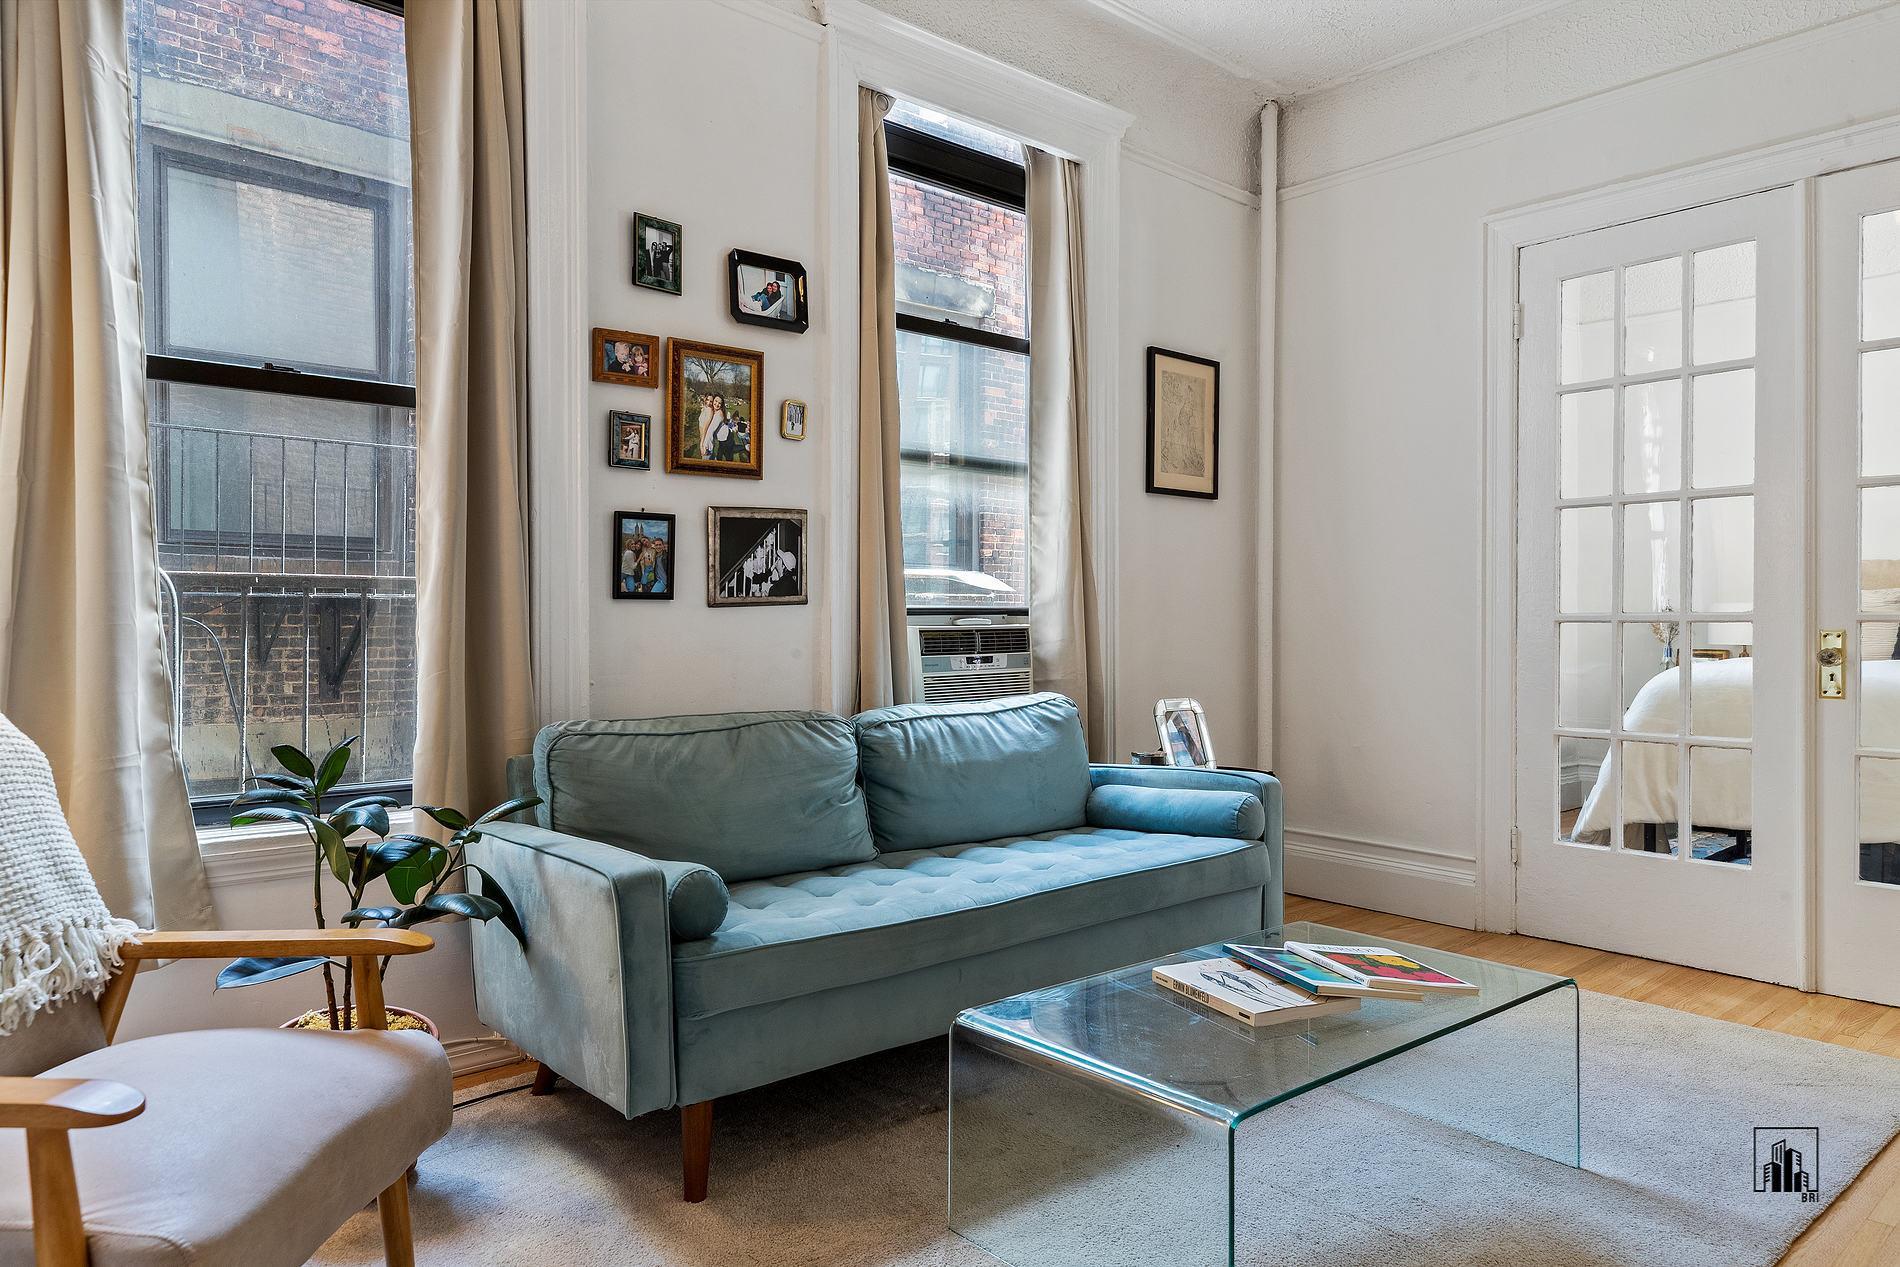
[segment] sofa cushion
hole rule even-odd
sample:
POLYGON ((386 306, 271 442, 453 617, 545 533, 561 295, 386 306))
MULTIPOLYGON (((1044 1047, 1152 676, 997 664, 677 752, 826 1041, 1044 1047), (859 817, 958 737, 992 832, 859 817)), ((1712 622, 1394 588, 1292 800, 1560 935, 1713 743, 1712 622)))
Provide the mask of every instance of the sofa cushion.
POLYGON ((979 702, 899 706, 868 711, 854 719, 872 831, 880 851, 905 851, 979 840, 1028 835, 1083 825, 1090 784, 1087 746, 1075 704, 1064 696, 1046 693, 979 702))
MULTIPOLYGON (((254 1267, 258 1264, 301 1263, 451 1128, 451 1075, 442 1045, 427 1034, 230 1029, 173 1032, 101 1048, 48 1070, 46 1076, 123 1082, 143 1093, 144 1113, 110 1128, 72 1131, 69 1138, 93 1267, 254 1267)), ((32 1225, 23 1131, 0 1131, 0 1264, 32 1262, 32 1225)))
POLYGON ((535 742, 535 788, 546 803, 542 811, 551 830, 628 847, 650 857, 700 863, 717 872, 727 883, 867 860, 875 854, 856 777, 857 753, 852 724, 838 715, 820 712, 760 712, 613 721, 575 721, 544 727, 535 742))
POLYGON ((1212 790, 1167 789, 1114 784, 1094 787, 1087 800, 1087 822, 1093 826, 1126 828, 1130 830, 1255 839, 1263 838, 1267 817, 1259 797, 1249 793, 1212 790))
POLYGON ((880 853, 873 862, 732 886, 727 919, 711 938, 674 947, 674 1001, 680 1017, 701 1017, 910 971, 1221 893, 1260 887, 1267 881, 1267 849, 1259 842, 1081 827, 1059 832, 938 848, 880 853))

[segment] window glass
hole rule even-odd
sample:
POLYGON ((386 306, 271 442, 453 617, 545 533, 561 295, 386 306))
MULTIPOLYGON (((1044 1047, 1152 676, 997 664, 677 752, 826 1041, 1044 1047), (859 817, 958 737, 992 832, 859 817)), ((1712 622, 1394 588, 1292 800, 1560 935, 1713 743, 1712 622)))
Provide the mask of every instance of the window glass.
POLYGON ((896 295, 899 311, 1019 338, 1027 337, 1027 222, 1020 212, 895 173, 891 179, 896 295))
MULTIPOLYGON (((306 383, 326 377, 371 380, 401 390, 414 382, 408 109, 402 17, 348 0, 126 0, 138 112, 139 206, 148 352, 175 361, 295 368, 306 383)), ((277 392, 174 381, 162 360, 147 391, 168 645, 179 700, 178 733, 192 792, 206 822, 225 815, 205 802, 240 790, 248 773, 272 769, 269 747, 287 742, 315 750, 360 734, 350 783, 407 783, 414 735, 414 427, 409 407, 318 399, 291 385, 277 392)))
POLYGON ((886 117, 888 121, 953 143, 982 154, 1005 159, 1020 166, 1024 161, 1023 146, 1015 140, 962 119, 911 102, 897 101, 886 117))

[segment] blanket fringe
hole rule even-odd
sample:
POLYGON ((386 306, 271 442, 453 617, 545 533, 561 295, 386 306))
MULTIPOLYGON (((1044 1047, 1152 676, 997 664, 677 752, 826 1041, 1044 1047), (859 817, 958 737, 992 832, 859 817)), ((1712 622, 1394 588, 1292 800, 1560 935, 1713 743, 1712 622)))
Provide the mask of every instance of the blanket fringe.
POLYGON ((76 995, 97 998, 121 961, 121 948, 140 931, 131 921, 108 916, 102 918, 49 922, 14 931, 0 942, 0 1037, 9 1036, 28 1023, 40 1009, 76 995))

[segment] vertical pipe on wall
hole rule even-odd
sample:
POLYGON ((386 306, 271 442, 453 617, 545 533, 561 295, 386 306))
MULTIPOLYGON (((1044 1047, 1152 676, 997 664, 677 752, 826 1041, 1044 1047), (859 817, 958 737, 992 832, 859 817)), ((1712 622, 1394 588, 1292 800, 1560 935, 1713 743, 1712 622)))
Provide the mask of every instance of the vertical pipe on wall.
POLYGON ((1256 563, 1255 578, 1256 766, 1273 770, 1275 757, 1274 658, 1275 650, 1274 603, 1276 496, 1275 472, 1277 379, 1276 360, 1278 292, 1278 249, 1277 210, 1279 175, 1279 106, 1269 101, 1260 112, 1260 199, 1257 290, 1258 314, 1258 399, 1256 563))

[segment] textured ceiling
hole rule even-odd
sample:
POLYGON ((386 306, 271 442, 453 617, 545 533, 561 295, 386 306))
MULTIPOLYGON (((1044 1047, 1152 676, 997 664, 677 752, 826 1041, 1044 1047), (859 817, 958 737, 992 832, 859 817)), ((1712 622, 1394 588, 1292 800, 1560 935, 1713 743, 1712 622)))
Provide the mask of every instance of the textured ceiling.
POLYGON ((1098 8, 1197 55, 1235 75, 1259 83, 1269 95, 1284 99, 1360 77, 1457 43, 1557 6, 1568 0, 1088 0, 1098 8))

